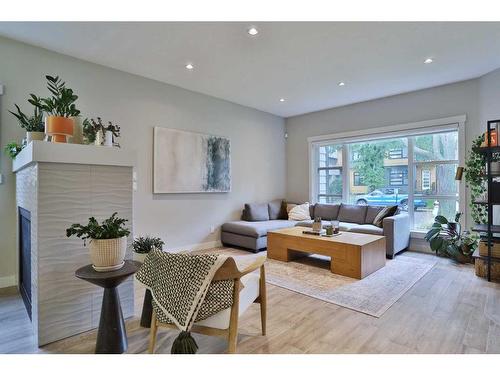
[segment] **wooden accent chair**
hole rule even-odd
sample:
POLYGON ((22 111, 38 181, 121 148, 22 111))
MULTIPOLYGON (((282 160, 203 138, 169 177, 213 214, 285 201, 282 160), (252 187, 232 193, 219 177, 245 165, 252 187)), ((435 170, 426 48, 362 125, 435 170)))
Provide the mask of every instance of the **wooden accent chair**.
MULTIPOLYGON (((265 272, 264 263, 267 257, 263 256, 255 260, 241 271, 238 268, 233 258, 228 258, 218 270, 214 276, 213 281, 234 279, 233 299, 233 303, 232 307, 226 309, 206 319, 195 323, 191 330, 193 332, 213 336, 225 337, 228 341, 228 353, 235 353, 237 344, 238 323, 238 319, 252 303, 260 303, 262 335, 266 335, 266 295, 265 272), (260 268, 260 273, 253 272, 260 268)), ((150 332, 149 353, 154 353, 158 327, 163 327, 177 329, 176 325, 162 323, 156 318, 156 313, 153 308, 153 313, 150 332)))

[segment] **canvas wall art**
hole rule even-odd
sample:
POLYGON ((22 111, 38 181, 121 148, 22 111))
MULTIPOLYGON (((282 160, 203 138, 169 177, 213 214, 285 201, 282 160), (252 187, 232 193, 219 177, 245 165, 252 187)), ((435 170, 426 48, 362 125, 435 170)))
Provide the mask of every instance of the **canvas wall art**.
POLYGON ((224 137, 158 127, 154 127, 153 193, 199 193, 230 192, 231 186, 230 140, 224 137))

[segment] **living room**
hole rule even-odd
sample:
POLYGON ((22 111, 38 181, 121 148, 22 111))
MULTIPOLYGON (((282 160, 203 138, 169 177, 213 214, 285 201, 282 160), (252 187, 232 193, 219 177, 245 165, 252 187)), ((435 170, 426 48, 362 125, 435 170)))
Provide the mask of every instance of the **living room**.
POLYGON ((371 22, 312 22, 244 21, 236 16, 225 22, 171 22, 94 22, 91 16, 83 22, 0 21, 0 135, 2 151, 0 167, 0 354, 68 353, 333 354, 500 354, 500 259, 496 210, 497 136, 500 126, 500 22, 371 22))

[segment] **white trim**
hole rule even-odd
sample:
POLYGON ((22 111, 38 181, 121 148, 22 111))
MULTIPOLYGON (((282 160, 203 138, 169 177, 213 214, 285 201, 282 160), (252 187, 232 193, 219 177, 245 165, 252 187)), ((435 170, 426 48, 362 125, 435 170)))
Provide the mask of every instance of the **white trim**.
POLYGON ((5 288, 13 286, 17 286, 16 277, 15 275, 10 275, 8 276, 0 277, 0 289, 3 288, 5 288))
POLYGON ((408 123, 366 129, 339 133, 308 137, 307 139, 309 143, 331 142, 333 140, 340 140, 347 141, 351 139, 354 141, 362 141, 363 137, 370 136, 366 139, 377 139, 388 138, 394 135, 393 133, 397 133, 398 136, 405 135, 416 135, 419 133, 424 133, 440 131, 444 131, 450 129, 456 129, 456 124, 462 124, 466 122, 466 114, 437 119, 408 123), (405 131, 411 131, 407 134, 401 134, 405 131))
POLYGON ((219 247, 222 246, 222 242, 219 240, 215 240, 217 241, 211 241, 202 243, 192 244, 177 247, 173 248, 166 248, 165 251, 170 252, 192 251, 210 249, 215 247, 219 247))

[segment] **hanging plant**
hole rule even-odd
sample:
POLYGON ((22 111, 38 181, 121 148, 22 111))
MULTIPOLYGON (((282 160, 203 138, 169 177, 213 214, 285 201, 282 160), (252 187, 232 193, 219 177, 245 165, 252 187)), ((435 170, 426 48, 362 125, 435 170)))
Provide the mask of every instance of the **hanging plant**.
POLYGON ((470 153, 465 165, 465 178, 466 184, 469 189, 471 197, 470 210, 471 208, 471 216, 476 224, 482 224, 487 223, 487 207, 484 205, 476 204, 472 203, 479 200, 483 197, 486 190, 486 181, 484 177, 486 174, 485 159, 484 155, 475 150, 480 147, 484 138, 481 134, 473 141, 470 153))

